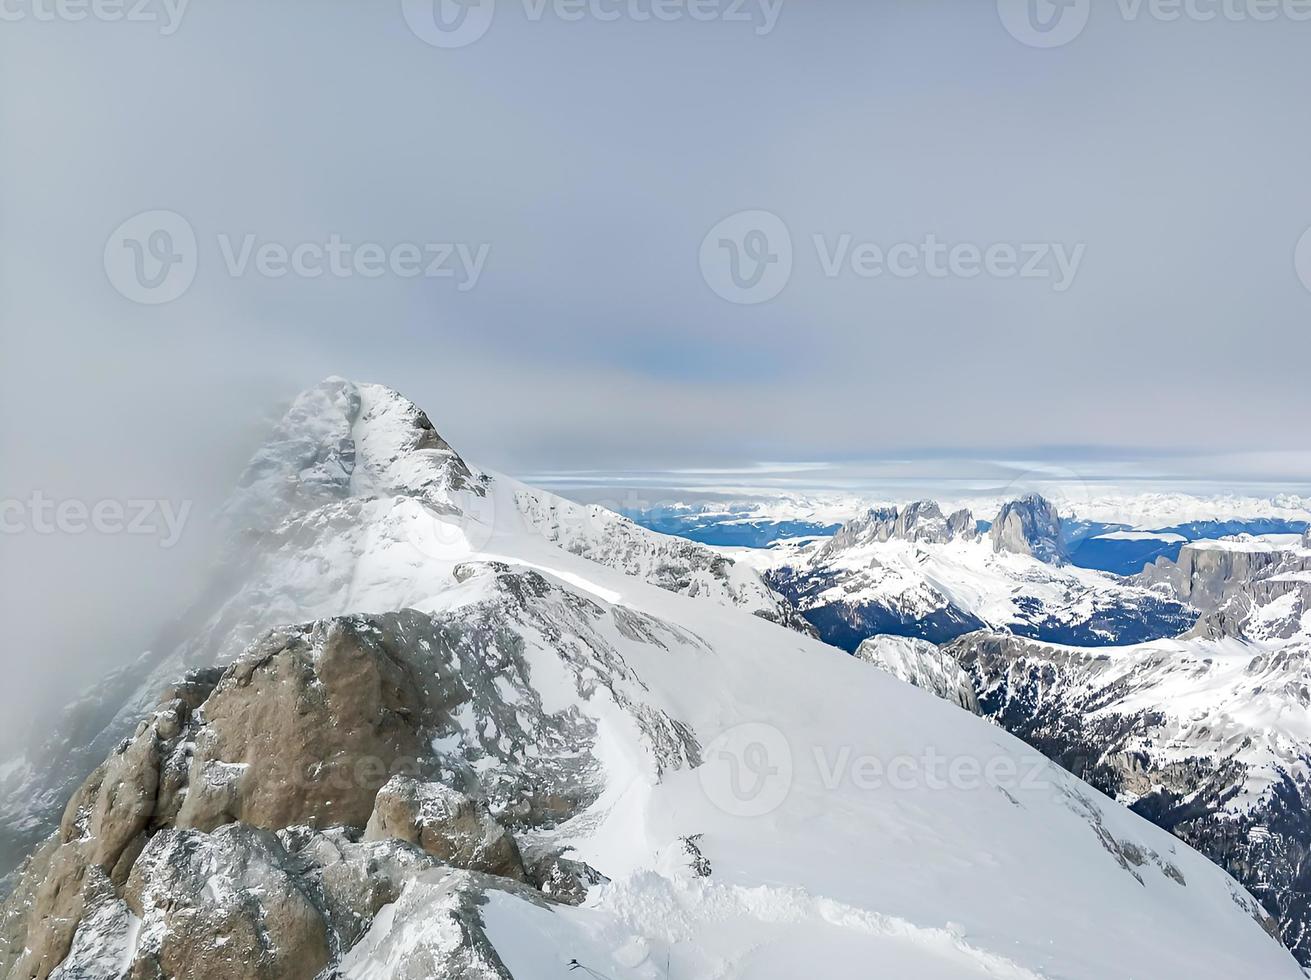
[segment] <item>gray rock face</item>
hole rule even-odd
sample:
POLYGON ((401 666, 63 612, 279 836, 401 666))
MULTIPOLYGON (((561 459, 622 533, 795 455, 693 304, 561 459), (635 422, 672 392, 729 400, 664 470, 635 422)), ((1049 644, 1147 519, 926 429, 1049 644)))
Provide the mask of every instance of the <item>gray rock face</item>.
POLYGON ((854 546, 872 542, 883 543, 894 539, 939 544, 958 539, 973 540, 979 536, 973 516, 969 510, 963 509, 945 517, 938 504, 930 500, 913 502, 900 509, 893 507, 871 509, 863 516, 845 524, 821 551, 820 555, 833 555, 854 546))
POLYGON ((429 744, 450 722, 446 711, 469 696, 438 647, 408 642, 427 624, 415 613, 336 620, 269 634, 215 682, 195 677, 171 693, 192 697, 171 697, 87 780, 68 805, 60 831, 29 863, 4 910, 0 975, 45 978, 60 964, 67 977, 76 964, 64 962, 81 934, 105 928, 100 920, 121 918, 120 902, 148 927, 131 958, 135 977, 313 978, 328 961, 335 933, 323 908, 307 897, 275 832, 298 826, 362 826, 369 817, 379 788, 397 766, 437 771, 429 744), (234 894, 232 902, 215 901, 214 888, 234 894), (239 896, 258 891, 255 906, 239 896))
POLYGON ((1201 541, 1183 545, 1175 562, 1162 557, 1140 574, 1139 579, 1149 584, 1163 583, 1171 587, 1180 598, 1203 612, 1214 610, 1251 583, 1256 581, 1290 558, 1289 551, 1274 546, 1262 547, 1260 542, 1248 536, 1223 539, 1219 542, 1201 541))
POLYGON ((1003 505, 990 531, 990 538, 995 552, 1010 552, 1027 555, 1050 564, 1064 564, 1069 560, 1056 508, 1048 500, 1036 494, 1031 494, 1003 505))
POLYGON ((324 915, 290 871, 288 853, 275 834, 233 823, 212 834, 166 828, 154 836, 134 865, 122 900, 142 922, 144 934, 132 957, 133 972, 150 977, 248 977, 263 980, 311 980, 328 964, 330 955, 329 930, 324 915))
POLYGON ((1164 584, 1203 613, 1188 636, 1215 639, 1227 637, 1257 640, 1290 639, 1302 631, 1302 615, 1311 608, 1311 553, 1303 547, 1281 545, 1244 535, 1213 541, 1196 542, 1183 546, 1177 560, 1160 559, 1138 577, 1145 584, 1164 584))
POLYGON ((407 646, 402 634, 422 624, 381 619, 368 623, 347 619, 316 624, 308 629, 275 632, 258 642, 224 675, 204 705, 204 720, 195 733, 187 791, 176 818, 176 826, 210 830, 232 820, 272 830, 297 825, 365 825, 379 789, 395 772, 418 770, 430 752, 426 741, 449 724, 449 711, 468 697, 451 667, 435 650, 431 655, 407 646))

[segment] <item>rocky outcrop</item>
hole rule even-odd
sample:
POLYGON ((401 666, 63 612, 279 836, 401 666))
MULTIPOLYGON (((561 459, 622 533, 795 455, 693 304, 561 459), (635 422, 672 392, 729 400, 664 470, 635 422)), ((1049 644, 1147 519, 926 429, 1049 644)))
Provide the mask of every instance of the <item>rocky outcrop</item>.
MULTIPOLYGON (((521 630, 549 631, 565 653, 600 611, 573 604, 535 574, 470 567, 464 577, 486 576, 495 598, 444 622, 416 612, 339 618, 272 631, 225 670, 200 672, 169 689, 161 703, 72 796, 60 828, 26 861, 0 914, 0 978, 119 978, 120 973, 96 973, 105 957, 129 964, 132 978, 313 979, 357 941, 381 906, 397 900, 404 881, 430 868, 465 868, 512 883, 533 881, 556 901, 579 902, 600 875, 557 852, 536 855, 528 871, 510 828, 551 826, 588 802, 596 770, 589 748, 596 731, 573 711, 551 715, 528 685, 521 630), (530 608, 536 625, 505 628, 530 608)), ((653 733, 657 751, 693 752, 683 733, 636 703, 637 725, 653 733)), ((576 653, 578 671, 619 691, 624 667, 576 653)), ((629 627, 654 640, 660 633, 634 613, 629 627)))
POLYGON ((975 714, 981 713, 971 680, 954 658, 932 643, 921 639, 884 635, 867 638, 854 653, 856 658, 877 667, 914 686, 922 688, 975 714))
POLYGON ((1256 641, 1286 640, 1295 638, 1305 632, 1311 610, 1311 568, 1285 572, 1277 569, 1275 574, 1244 586, 1217 608, 1201 617, 1189 636, 1210 639, 1230 637, 1256 641))
POLYGON ((1304 630, 1303 617, 1311 608, 1311 548, 1242 534, 1220 539, 1193 542, 1184 546, 1175 562, 1162 558, 1138 576, 1143 583, 1165 585, 1203 613, 1189 636, 1212 639, 1228 637, 1256 640, 1292 639, 1304 630))
POLYGON ((276 631, 254 645, 222 678, 204 705, 203 722, 195 733, 186 793, 174 823, 207 831, 233 820, 272 830, 295 825, 365 825, 379 789, 395 773, 421 770, 430 752, 427 742, 449 724, 449 712, 468 697, 457 676, 439 653, 409 646, 400 634, 418 623, 348 620, 320 623, 306 630, 276 631))
POLYGON ((518 880, 525 878, 522 859, 513 837, 478 803, 456 790, 438 783, 397 776, 392 778, 377 794, 365 833, 365 840, 403 840, 451 865, 518 880))
MULTIPOLYGON (((491 894, 499 892, 532 904, 547 905, 541 894, 509 880, 461 870, 441 869, 423 874, 408 882, 401 896, 362 941, 341 960, 333 976, 346 980, 432 980, 439 977, 454 980, 515 980, 487 937, 481 912, 491 894)), ((568 970, 561 960, 560 970, 568 970)))
POLYGON ((994 552, 1011 552, 1030 556, 1050 564, 1065 564, 1069 558, 1062 532, 1059 516, 1053 504, 1038 494, 1030 494, 1018 500, 1006 503, 1001 509, 989 533, 994 552))
POLYGON ((428 745, 449 723, 448 711, 468 696, 439 649, 406 642, 423 624, 417 614, 337 620, 271 633, 219 676, 198 674, 167 693, 165 700, 83 785, 69 802, 59 832, 32 858, 4 910, 0 976, 47 978, 89 936, 130 914, 142 923, 137 947, 127 953, 137 977, 314 977, 327 962, 334 943, 345 942, 326 906, 315 905, 277 832, 293 827, 364 826, 380 787, 397 767, 436 770, 428 745))
POLYGON ((893 540, 940 544, 955 540, 975 540, 979 535, 971 511, 963 509, 945 517, 936 501, 925 500, 911 503, 902 508, 890 507, 872 509, 862 516, 843 525, 819 554, 829 556, 834 555, 852 547, 870 543, 883 543, 893 540))
POLYGON ((1290 550, 1247 535, 1192 542, 1182 546, 1177 560, 1161 558, 1138 576, 1145 584, 1166 584, 1184 601, 1204 612, 1215 610, 1248 585, 1269 574, 1293 556, 1290 550))

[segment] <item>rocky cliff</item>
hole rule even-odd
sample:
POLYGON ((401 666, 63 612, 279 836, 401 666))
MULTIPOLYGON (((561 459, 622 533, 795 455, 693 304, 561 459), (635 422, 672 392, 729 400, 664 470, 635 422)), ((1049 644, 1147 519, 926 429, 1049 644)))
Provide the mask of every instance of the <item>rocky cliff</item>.
POLYGON ((989 538, 995 552, 1009 552, 1030 556, 1048 564, 1064 564, 1069 560, 1063 537, 1060 520, 1055 507, 1051 502, 1036 494, 1030 494, 1020 499, 1004 504, 990 529, 989 538))

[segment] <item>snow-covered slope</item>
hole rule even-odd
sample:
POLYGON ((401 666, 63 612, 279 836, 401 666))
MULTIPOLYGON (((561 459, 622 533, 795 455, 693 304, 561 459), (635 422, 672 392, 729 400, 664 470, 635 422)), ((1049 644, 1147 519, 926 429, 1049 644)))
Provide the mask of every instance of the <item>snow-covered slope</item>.
POLYGON ((153 700, 102 767, 77 789, 62 827, 33 854, 0 918, 0 974, 28 977, 398 978, 721 978, 918 976, 927 978, 1300 977, 1295 961, 1263 930, 1258 905, 1222 870, 981 719, 732 601, 683 594, 584 555, 610 554, 610 539, 589 537, 581 552, 557 546, 512 482, 478 473, 428 435, 419 449, 372 430, 368 419, 396 418, 397 395, 335 382, 361 409, 343 441, 333 425, 299 442, 297 469, 262 466, 236 506, 267 515, 259 484, 303 509, 258 533, 245 554, 250 581, 280 586, 251 607, 286 623, 238 650, 233 608, 152 668, 153 700), (188 661, 234 660, 175 684, 188 661))
POLYGON ((802 554, 800 564, 775 566, 768 574, 769 582, 794 601, 827 641, 854 650, 865 637, 881 634, 909 635, 940 642, 986 626, 1049 640, 1096 645, 1175 635, 1190 628, 1196 615, 1164 589, 1151 589, 1091 570, 1052 564, 1034 556, 1056 559, 1061 555, 1052 513, 1032 501, 1017 501, 1005 510, 1006 518, 987 539, 978 536, 967 513, 945 518, 935 503, 920 503, 897 513, 878 509, 848 524, 828 544, 802 554))

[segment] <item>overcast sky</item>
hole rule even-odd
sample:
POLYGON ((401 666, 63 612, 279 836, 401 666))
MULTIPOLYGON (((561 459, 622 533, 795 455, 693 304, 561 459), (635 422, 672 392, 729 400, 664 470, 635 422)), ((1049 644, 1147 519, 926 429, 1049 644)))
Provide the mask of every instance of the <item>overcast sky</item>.
MULTIPOLYGON (((1298 276, 1294 251, 1311 222, 1311 26, 1282 12, 1266 23, 1236 0, 1216 18, 1165 20, 1127 0, 1072 11, 1047 33, 1028 28, 1021 2, 908 2, 709 0, 653 8, 653 0, 485 0, 445 35, 421 1, 196 0, 180 9, 145 0, 131 20, 69 0, 6 0, 0 30, 0 248, 2 252, 4 497, 175 498, 205 511, 225 493, 270 415, 297 390, 331 373, 392 384, 425 405, 439 429, 472 460, 510 472, 716 466, 911 455, 1219 459, 1215 479, 1307 477, 1311 293, 1298 276), (336 269, 314 258, 335 240, 352 246, 336 269)), ((35 659, 70 644, 115 650, 172 603, 183 581, 152 541, 87 542, 6 537, 2 592, 35 659)))

